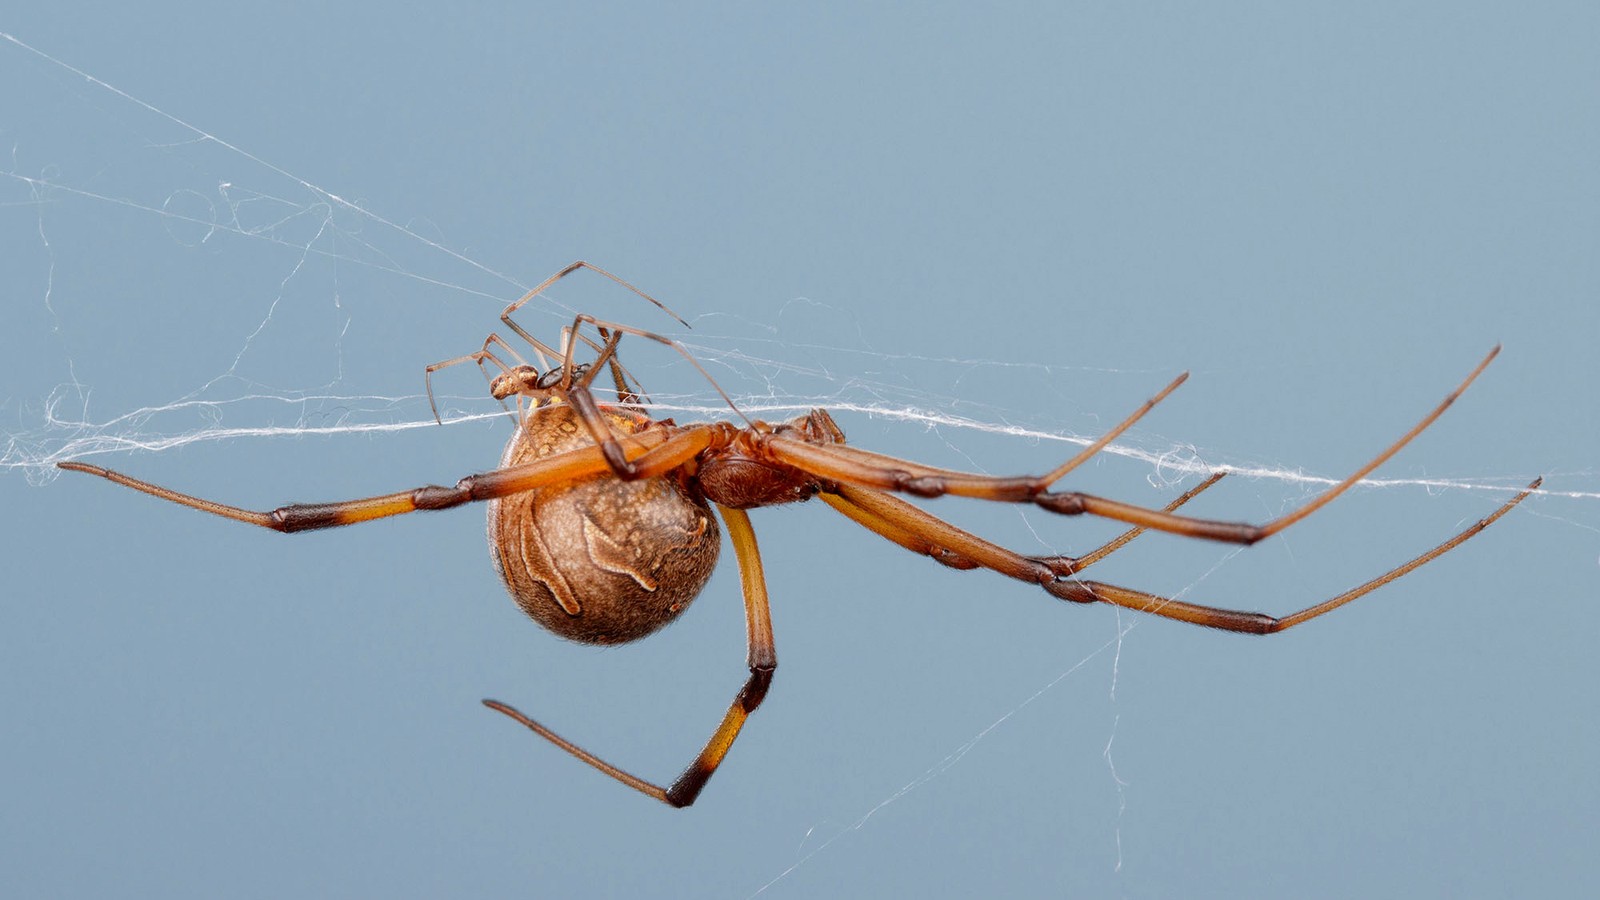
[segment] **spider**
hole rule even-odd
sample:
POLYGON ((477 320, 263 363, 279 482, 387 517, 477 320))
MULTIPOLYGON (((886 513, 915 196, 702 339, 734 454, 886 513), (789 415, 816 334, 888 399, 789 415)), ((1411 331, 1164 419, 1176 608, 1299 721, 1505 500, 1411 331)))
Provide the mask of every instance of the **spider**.
POLYGON ((1298 508, 1262 525, 1204 519, 1174 511, 1223 477, 1218 472, 1159 511, 1052 486, 1124 432, 1187 379, 1182 374, 1111 430, 1043 476, 996 477, 936 468, 850 446, 829 413, 819 408, 784 423, 719 421, 681 425, 651 416, 615 353, 624 333, 673 347, 705 375, 688 350, 668 337, 578 314, 557 351, 534 338, 511 315, 555 282, 581 268, 595 271, 672 313, 648 295, 604 269, 578 260, 503 310, 501 321, 533 347, 542 366, 527 365, 501 337, 491 334, 479 352, 427 367, 430 402, 432 372, 465 361, 500 369, 490 380, 492 397, 518 400, 517 427, 496 470, 463 478, 454 487, 428 486, 375 497, 253 511, 190 496, 87 463, 60 464, 195 509, 283 532, 314 530, 487 500, 488 540, 496 569, 519 607, 540 624, 564 638, 598 645, 640 640, 674 620, 702 590, 718 561, 722 520, 740 569, 747 626, 747 679, 701 752, 669 787, 654 784, 608 763, 505 703, 483 701, 597 770, 657 800, 682 808, 695 801, 768 691, 776 668, 775 644, 760 553, 746 510, 819 498, 844 516, 900 546, 958 570, 984 569, 1041 587, 1049 596, 1075 603, 1101 602, 1229 632, 1276 633, 1326 614, 1423 565, 1479 533, 1538 488, 1538 478, 1483 519, 1418 557, 1343 593, 1283 617, 1189 603, 1077 576, 1145 530, 1251 545, 1308 517, 1386 461, 1440 416, 1496 356, 1498 345, 1422 420, 1355 472, 1298 508), (948 495, 1037 506, 1054 514, 1102 516, 1134 527, 1083 557, 1025 555, 1000 547, 900 499, 899 493, 927 499, 948 495), (610 372, 618 402, 600 403, 590 389, 600 372, 610 372), (573 358, 580 342, 596 352, 588 364, 573 358), (599 334, 598 342, 581 333, 586 324, 599 334))

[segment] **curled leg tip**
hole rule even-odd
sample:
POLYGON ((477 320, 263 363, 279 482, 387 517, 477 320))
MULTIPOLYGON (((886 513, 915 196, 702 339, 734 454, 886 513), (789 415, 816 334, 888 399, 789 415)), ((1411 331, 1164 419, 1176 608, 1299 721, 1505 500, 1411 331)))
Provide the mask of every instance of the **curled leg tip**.
POLYGON ((502 714, 517 721, 526 723, 525 718, 520 712, 513 707, 507 704, 497 700, 486 698, 481 700, 482 705, 489 709, 502 714))

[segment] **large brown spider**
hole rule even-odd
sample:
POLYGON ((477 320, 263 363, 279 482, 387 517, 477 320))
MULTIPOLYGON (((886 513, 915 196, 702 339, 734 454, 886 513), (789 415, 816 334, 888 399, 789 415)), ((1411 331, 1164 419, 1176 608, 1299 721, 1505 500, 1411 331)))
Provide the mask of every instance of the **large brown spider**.
POLYGON ((1193 537, 1253 545, 1318 510, 1387 460, 1433 422, 1488 365, 1500 348, 1490 352, 1455 390, 1404 435, 1344 480, 1292 511, 1262 526, 1181 516, 1173 511, 1223 476, 1216 474, 1159 511, 1050 486, 1115 439, 1187 378, 1181 375, 1103 437, 1043 476, 997 477, 940 469, 851 447, 827 411, 817 409, 783 424, 714 422, 683 425, 650 416, 615 355, 622 333, 670 345, 697 366, 687 350, 669 338, 579 314, 558 353, 515 324, 510 315, 560 278, 586 267, 661 305, 611 273, 580 261, 570 265, 506 308, 501 320, 535 349, 543 368, 522 363, 508 343, 492 334, 479 352, 428 367, 428 373, 462 362, 494 363, 501 371, 490 380, 493 397, 519 401, 518 426, 496 471, 465 477, 453 487, 429 486, 365 499, 285 506, 266 513, 246 510, 179 493, 87 463, 61 462, 62 469, 90 473, 161 498, 236 520, 289 533, 335 526, 488 500, 488 535, 494 563, 514 599, 530 617, 562 637, 601 645, 639 640, 675 619, 701 591, 717 562, 721 538, 713 503, 726 524, 739 565, 747 619, 749 676, 704 749, 669 788, 645 781, 594 756, 503 702, 482 701, 614 779, 677 808, 693 803, 770 687, 777 660, 758 544, 745 510, 820 497, 838 512, 895 543, 956 569, 982 568, 1040 586, 1053 597, 1078 603, 1104 602, 1211 628, 1261 634, 1278 632, 1323 615, 1429 562, 1483 530, 1539 487, 1538 479, 1489 515, 1421 556, 1335 597, 1283 617, 1192 604, 1076 576, 1148 528, 1193 537), (1084 557, 1020 555, 966 532, 895 496, 895 492, 928 498, 950 495, 1030 504, 1061 515, 1091 514, 1131 524, 1134 528, 1084 557), (616 404, 598 403, 589 388, 601 369, 609 369, 619 397, 616 404), (574 350, 581 341, 598 352, 590 364, 574 362, 574 350), (510 352, 519 362, 510 365, 494 354, 493 345, 510 352), (599 343, 580 334, 586 323, 599 331, 599 343))

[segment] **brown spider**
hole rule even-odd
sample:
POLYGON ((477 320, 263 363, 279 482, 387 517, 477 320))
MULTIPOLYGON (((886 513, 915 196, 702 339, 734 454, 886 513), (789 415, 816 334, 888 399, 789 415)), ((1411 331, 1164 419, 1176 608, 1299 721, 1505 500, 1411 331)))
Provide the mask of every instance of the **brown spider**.
POLYGON ((287 533, 331 527, 488 500, 488 535, 495 566, 516 602, 536 621, 562 637, 601 645, 638 640, 674 620, 702 590, 717 562, 720 544, 717 507, 739 562, 747 620, 749 676, 704 749, 670 787, 660 787, 607 763, 504 703, 482 701, 621 783, 678 808, 693 803, 768 690, 777 664, 768 601, 757 542, 745 509, 821 498, 840 513, 897 544, 955 569, 983 568, 1041 587, 1055 598, 1080 603, 1103 602, 1222 630, 1263 634, 1277 632, 1321 616, 1423 565, 1480 532, 1538 488, 1538 479, 1493 512, 1437 547, 1357 587, 1286 617, 1197 605, 1075 576, 1148 528, 1193 537, 1251 545, 1307 517, 1386 461, 1435 420, 1485 368, 1499 350, 1497 346, 1443 402, 1375 458, 1301 507, 1261 526, 1178 515, 1173 511, 1222 477, 1218 472, 1159 511, 1050 486, 1119 436, 1187 378, 1186 372, 1084 451, 1042 476, 995 477, 935 468, 850 447, 829 414, 819 408, 783 424, 754 421, 678 424, 649 416, 615 356, 622 333, 666 343, 696 364, 685 348, 669 338, 581 314, 565 333, 560 353, 538 341, 511 320, 511 314, 558 279, 586 267, 661 305, 611 273, 580 261, 556 274, 503 311, 502 321, 534 348, 544 368, 503 362, 490 348, 514 349, 495 334, 474 354, 428 367, 427 373, 462 362, 494 363, 501 371, 490 380, 494 398, 519 400, 518 428, 504 450, 500 469, 464 478, 453 487, 429 486, 365 499, 285 506, 266 513, 246 510, 186 495, 82 462, 59 464, 193 508, 287 533), (1028 503, 1062 515, 1090 514, 1128 523, 1134 528, 1085 557, 1025 556, 990 543, 898 498, 894 492, 932 499, 947 494, 994 501, 1028 503), (589 389, 603 366, 611 371, 619 403, 598 403, 589 389), (573 361, 579 341, 598 351, 591 364, 573 361), (600 343, 581 335, 584 324, 595 326, 600 343))

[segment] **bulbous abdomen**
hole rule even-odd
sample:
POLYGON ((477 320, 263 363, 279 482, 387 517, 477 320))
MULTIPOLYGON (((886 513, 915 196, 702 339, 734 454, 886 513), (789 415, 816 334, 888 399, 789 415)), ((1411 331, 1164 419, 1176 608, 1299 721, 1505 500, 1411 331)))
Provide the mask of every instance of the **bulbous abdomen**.
MULTIPOLYGON (((720 529, 704 497, 690 494, 675 477, 623 482, 609 473, 488 502, 488 537, 494 564, 515 601, 532 618, 563 638, 591 643, 610 644, 635 640, 658 630, 678 616, 701 591, 715 567, 720 549, 720 529)), ((532 410, 506 447, 501 467, 530 463, 548 455, 594 445, 570 406, 558 405, 532 410)), ((648 426, 648 419, 611 412, 612 425, 626 432, 648 426)))

